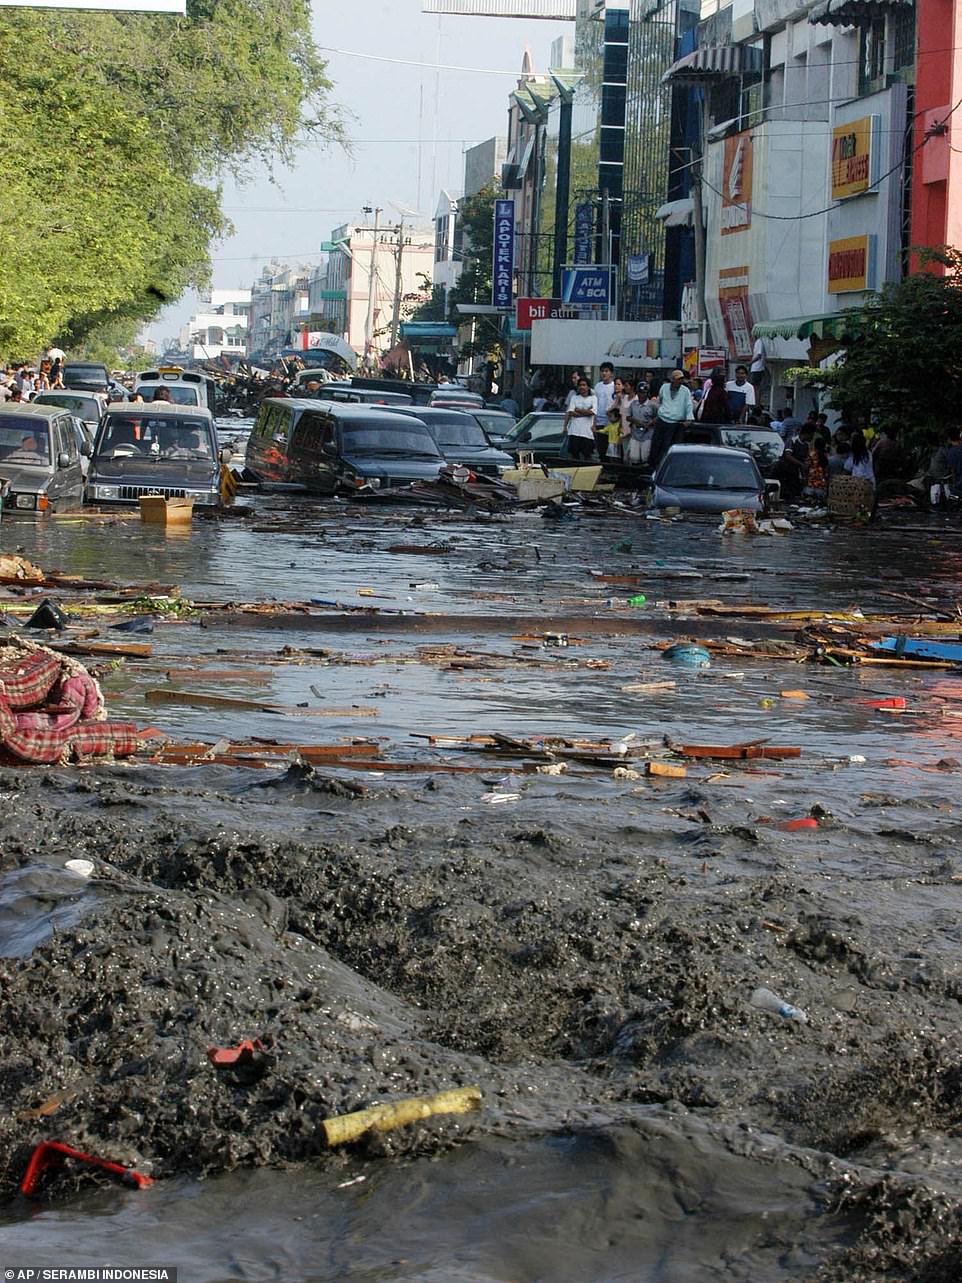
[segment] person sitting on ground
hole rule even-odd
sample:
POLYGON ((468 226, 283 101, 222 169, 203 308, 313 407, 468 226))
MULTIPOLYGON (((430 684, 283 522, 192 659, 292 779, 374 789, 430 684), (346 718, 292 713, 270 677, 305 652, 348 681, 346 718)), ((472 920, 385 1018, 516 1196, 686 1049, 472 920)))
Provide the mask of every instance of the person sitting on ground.
POLYGON ((836 434, 833 449, 828 458, 828 477, 830 482, 833 477, 846 474, 845 463, 850 454, 849 438, 836 434))
POLYGON ((853 476, 870 482, 874 489, 875 483, 875 475, 872 457, 869 451, 864 434, 860 431, 855 431, 852 436, 851 445, 851 453, 845 464, 845 471, 853 476))
POLYGON ((820 503, 824 502, 827 495, 829 472, 829 460, 827 448, 824 439, 819 435, 813 435, 807 462, 807 470, 805 480, 805 495, 815 501, 820 503))
POLYGON ((563 431, 565 436, 568 452, 572 458, 578 461, 590 460, 595 450, 594 424, 597 411, 597 399, 592 393, 587 379, 582 377, 578 385, 577 392, 565 414, 563 431))

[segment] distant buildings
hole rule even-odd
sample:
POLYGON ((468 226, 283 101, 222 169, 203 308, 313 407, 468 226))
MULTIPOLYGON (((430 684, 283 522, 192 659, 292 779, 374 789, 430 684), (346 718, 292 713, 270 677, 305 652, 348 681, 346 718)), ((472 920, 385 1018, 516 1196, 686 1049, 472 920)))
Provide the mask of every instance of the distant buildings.
POLYGON ((221 356, 244 356, 247 351, 247 338, 251 298, 251 289, 212 290, 209 299, 203 302, 197 312, 182 329, 179 336, 180 351, 189 353, 193 360, 215 360, 221 356))

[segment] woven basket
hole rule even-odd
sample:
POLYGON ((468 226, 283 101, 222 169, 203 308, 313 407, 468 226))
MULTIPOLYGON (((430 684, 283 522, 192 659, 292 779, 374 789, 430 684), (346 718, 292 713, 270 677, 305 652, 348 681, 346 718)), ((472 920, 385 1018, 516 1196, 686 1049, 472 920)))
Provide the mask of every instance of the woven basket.
POLYGON ((870 513, 874 505, 875 494, 873 484, 868 479, 845 474, 833 476, 830 481, 827 505, 831 515, 840 518, 853 518, 862 512, 870 513))

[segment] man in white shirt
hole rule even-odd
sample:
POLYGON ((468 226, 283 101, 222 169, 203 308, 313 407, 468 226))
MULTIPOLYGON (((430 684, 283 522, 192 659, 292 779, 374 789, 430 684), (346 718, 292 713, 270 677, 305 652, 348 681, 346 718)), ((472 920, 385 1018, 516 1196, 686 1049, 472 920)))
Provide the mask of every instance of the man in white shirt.
POLYGON ((600 367, 600 380, 593 389, 597 404, 595 427, 596 440, 599 457, 604 460, 606 456, 609 442, 607 433, 608 419, 608 413, 614 394, 614 378, 613 365, 609 362, 603 362, 600 367))
POLYGON ((576 461, 589 460, 594 452, 595 444, 594 426, 597 413, 597 397, 591 393, 588 380, 582 377, 566 411, 564 425, 564 429, 569 455, 576 461))
POLYGON ((749 372, 745 365, 741 364, 736 366, 734 379, 727 382, 724 389, 730 393, 741 394, 744 398, 742 405, 742 411, 738 414, 739 421, 744 421, 748 410, 754 408, 756 404, 756 391, 748 377, 749 372))

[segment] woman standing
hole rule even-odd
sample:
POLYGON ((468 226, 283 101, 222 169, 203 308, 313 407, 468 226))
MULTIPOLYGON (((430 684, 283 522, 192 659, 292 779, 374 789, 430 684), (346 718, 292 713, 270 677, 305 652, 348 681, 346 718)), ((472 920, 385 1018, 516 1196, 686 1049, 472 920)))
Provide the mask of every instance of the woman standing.
POLYGON ((592 457, 595 447, 595 438, 594 427, 597 410, 597 398, 591 391, 587 378, 580 378, 574 396, 569 398, 569 404, 565 414, 563 429, 569 454, 574 460, 588 460, 592 457))

